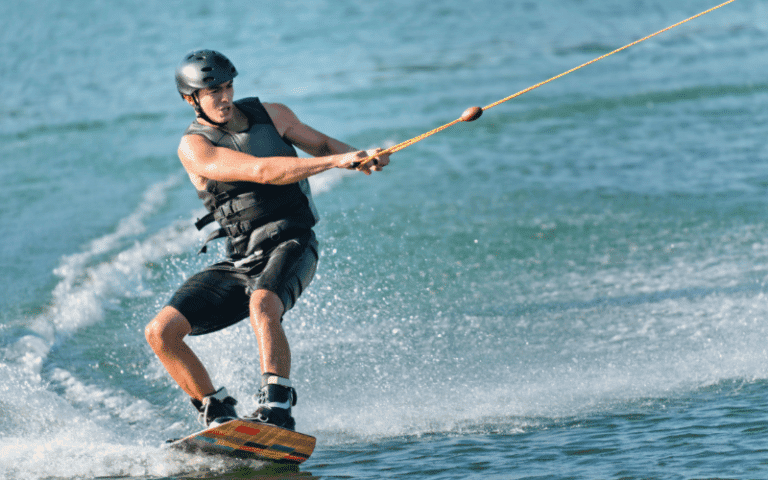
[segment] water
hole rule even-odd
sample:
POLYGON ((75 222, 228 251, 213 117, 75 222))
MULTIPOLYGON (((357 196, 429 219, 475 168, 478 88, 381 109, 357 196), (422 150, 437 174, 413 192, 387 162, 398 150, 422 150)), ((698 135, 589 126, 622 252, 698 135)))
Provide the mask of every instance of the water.
MULTIPOLYGON (((173 454, 159 447, 164 440, 197 429, 189 402, 166 374, 143 339, 143 328, 184 279, 222 254, 195 255, 204 237, 191 223, 203 210, 174 153, 192 112, 175 91, 172 71, 184 52, 201 47, 221 49, 239 68, 235 94, 288 104, 307 124, 361 148, 391 145, 453 120, 469 105, 483 106, 715 5, 706 1, 395 1, 179 2, 58 2, 46 0, 16 4, 1 21, 5 69, 0 70, 0 149, 3 172, 0 323, 0 479, 316 477, 321 478, 768 478, 768 353, 767 149, 764 140, 768 117, 768 7, 760 0, 742 0, 486 112, 476 123, 462 124, 396 154, 385 173, 369 177, 336 170, 313 179, 322 249, 318 276, 284 324, 293 347, 298 428, 319 438, 316 453, 297 471, 284 472, 173 454)), ((216 380, 239 399, 241 413, 252 410, 258 373, 256 342, 247 323, 191 341, 216 380)))

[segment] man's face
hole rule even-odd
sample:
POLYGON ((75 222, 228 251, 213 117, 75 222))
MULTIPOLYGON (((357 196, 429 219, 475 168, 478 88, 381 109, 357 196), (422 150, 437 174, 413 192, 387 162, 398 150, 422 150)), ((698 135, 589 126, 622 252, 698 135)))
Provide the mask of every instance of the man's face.
POLYGON ((220 123, 226 123, 231 119, 234 113, 232 102, 234 93, 233 84, 233 80, 213 87, 200 89, 197 93, 199 103, 206 115, 214 121, 220 123))

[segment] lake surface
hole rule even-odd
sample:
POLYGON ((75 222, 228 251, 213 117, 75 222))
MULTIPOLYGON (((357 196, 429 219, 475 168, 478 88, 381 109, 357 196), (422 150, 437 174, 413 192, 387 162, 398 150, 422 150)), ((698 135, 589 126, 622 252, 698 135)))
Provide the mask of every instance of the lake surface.
MULTIPOLYGON (((475 123, 458 125, 395 154, 389 167, 377 176, 335 171, 311 179, 322 220, 316 230, 322 246, 317 277, 284 322, 293 350, 297 429, 319 438, 316 452, 299 470, 282 471, 169 453, 161 443, 199 429, 194 410, 148 348, 142 330, 182 281, 224 254, 218 245, 205 255, 196 254, 206 235, 192 225, 203 209, 176 156, 176 146, 194 114, 174 89, 173 70, 187 50, 220 49, 238 66, 235 94, 288 105, 306 124, 360 148, 393 145, 458 118, 467 107, 493 102, 716 5, 703 0, 402 1, 292 0, 281 2, 22 1, 7 12, 0 35, 7 68, 1 70, 0 169, 3 173, 0 320, 0 479, 363 478, 495 479, 696 478, 768 478, 768 196, 768 4, 758 0, 741 0, 485 112, 475 123)), ((244 414, 254 409, 259 377, 257 345, 247 321, 226 330, 190 340, 219 386, 227 386, 244 414)))

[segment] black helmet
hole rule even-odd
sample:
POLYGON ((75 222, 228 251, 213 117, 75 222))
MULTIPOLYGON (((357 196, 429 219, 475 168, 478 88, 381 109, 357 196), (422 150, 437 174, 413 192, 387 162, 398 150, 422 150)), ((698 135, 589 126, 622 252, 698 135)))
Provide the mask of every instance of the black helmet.
POLYGON ((178 92, 183 95, 193 95, 197 90, 218 85, 232 80, 238 73, 233 64, 222 54, 213 50, 197 50, 187 54, 177 68, 175 74, 178 92))

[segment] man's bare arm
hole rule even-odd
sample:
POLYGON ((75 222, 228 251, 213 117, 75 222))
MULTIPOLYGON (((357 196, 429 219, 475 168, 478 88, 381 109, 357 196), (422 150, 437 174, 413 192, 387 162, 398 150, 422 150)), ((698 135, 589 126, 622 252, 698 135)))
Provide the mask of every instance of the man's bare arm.
POLYGON ((310 158, 288 157, 257 157, 223 147, 216 146, 201 135, 191 134, 183 137, 178 150, 179 157, 188 173, 204 178, 226 182, 247 181, 265 184, 284 185, 294 183, 333 168, 351 168, 354 164, 367 156, 366 152, 351 152, 310 158))
POLYGON ((283 185, 294 183, 333 168, 357 169, 367 174, 371 174, 371 169, 379 171, 389 163, 389 155, 382 155, 365 164, 360 165, 361 160, 377 154, 382 149, 373 149, 366 151, 359 151, 302 123, 290 109, 280 104, 264 104, 280 135, 304 151, 312 155, 312 158, 290 157, 257 157, 227 148, 215 146, 205 137, 195 134, 191 134, 183 136, 177 153, 190 177, 198 177, 196 184, 203 185, 206 178, 225 182, 244 181, 266 184, 283 185))
POLYGON ((318 131, 301 122, 295 114, 288 108, 282 104, 272 103, 264 104, 280 135, 299 148, 303 151, 314 156, 322 156, 352 152, 359 150, 318 131))

